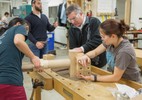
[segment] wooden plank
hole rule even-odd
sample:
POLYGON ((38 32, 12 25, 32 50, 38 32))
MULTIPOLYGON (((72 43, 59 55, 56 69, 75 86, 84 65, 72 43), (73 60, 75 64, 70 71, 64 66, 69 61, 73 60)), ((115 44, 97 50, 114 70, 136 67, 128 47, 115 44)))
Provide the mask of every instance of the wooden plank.
MULTIPOLYGON (((124 79, 121 79, 119 82, 119 83, 128 85, 129 86, 136 89, 142 88, 142 84, 140 84, 136 82, 124 79)), ((98 68, 94 66, 92 66, 91 69, 93 73, 96 73, 100 75, 108 75, 113 74, 109 72, 102 69, 98 68)))
POLYGON ((50 75, 54 78, 54 89, 60 93, 62 95, 68 100, 114 100, 114 98, 110 92, 110 91, 107 90, 108 86, 115 87, 115 83, 103 83, 103 86, 101 82, 92 82, 83 80, 79 80, 72 78, 67 78, 63 77, 56 73, 52 71, 46 69, 45 72, 50 75))
POLYGON ((141 100, 142 98, 142 94, 139 95, 131 99, 132 100, 141 100))
POLYGON ((136 56, 137 60, 137 64, 138 64, 142 72, 142 50, 138 49, 135 49, 136 56))
POLYGON ((55 79, 54 80, 54 89, 64 97, 67 99, 65 100, 86 100, 84 98, 75 93, 74 94, 74 90, 73 92, 70 88, 69 90, 69 87, 65 86, 64 84, 59 81, 55 79))
POLYGON ((45 73, 46 72, 38 72, 39 75, 41 75, 44 81, 43 85, 44 83, 44 87, 42 87, 46 90, 52 90, 53 88, 53 78, 45 73))
MULTIPOLYGON (((114 98, 109 90, 106 89, 109 88, 116 88, 115 83, 111 83, 95 82, 88 81, 76 79, 74 78, 66 77, 66 78, 56 73, 50 69, 46 69, 43 71, 47 74, 42 75, 44 76, 48 75, 52 77, 54 80, 54 89, 58 92, 68 100, 114 100, 114 98)), ((142 88, 142 84, 139 84, 135 82, 127 80, 122 79, 118 82, 121 83, 122 83, 132 87, 136 89, 142 88)), ((106 71, 93 66, 91 68, 92 72, 102 75, 107 75, 112 73, 106 71)), ((43 74, 43 73, 39 75, 39 72, 38 74, 39 76, 43 74)))
POLYGON ((44 86, 43 88, 47 90, 52 90, 53 88, 53 78, 45 73, 46 72, 30 72, 28 73, 30 77, 34 80, 37 80, 38 78, 39 82, 43 82, 44 86))
POLYGON ((142 50, 139 49, 135 49, 136 57, 142 60, 142 50))
POLYGON ((55 55, 51 54, 44 54, 43 57, 44 60, 51 60, 55 59, 55 55))

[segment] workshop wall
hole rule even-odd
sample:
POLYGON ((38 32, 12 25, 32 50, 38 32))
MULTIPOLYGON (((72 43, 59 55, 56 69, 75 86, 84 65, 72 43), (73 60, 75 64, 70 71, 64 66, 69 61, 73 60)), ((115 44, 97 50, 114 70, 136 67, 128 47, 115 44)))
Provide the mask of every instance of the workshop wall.
POLYGON ((138 19, 141 18, 142 18, 142 12, 141 14, 142 4, 142 0, 132 0, 132 4, 131 13, 131 22, 133 25, 133 22, 136 28, 137 29, 138 29, 142 28, 142 22, 138 19))

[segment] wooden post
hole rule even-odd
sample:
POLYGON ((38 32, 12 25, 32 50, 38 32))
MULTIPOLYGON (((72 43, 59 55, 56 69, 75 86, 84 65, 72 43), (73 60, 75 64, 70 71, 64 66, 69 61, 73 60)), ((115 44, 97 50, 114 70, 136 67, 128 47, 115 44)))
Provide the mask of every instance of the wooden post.
POLYGON ((130 24, 130 20, 131 10, 131 0, 125 0, 125 23, 129 25, 130 24))
POLYGON ((69 50, 69 55, 70 61, 71 61, 69 70, 70 74, 70 77, 75 77, 77 73, 76 72, 76 64, 77 66, 76 62, 77 64, 76 59, 77 61, 76 57, 79 53, 74 50, 69 50))
POLYGON ((83 56, 83 53, 80 53, 74 50, 69 50, 70 65, 69 71, 70 73, 70 77, 75 77, 82 74, 83 75, 90 75, 91 73, 91 67, 89 63, 87 67, 80 66, 82 65, 78 63, 78 58, 81 56, 83 56))
POLYGON ((65 67, 69 67, 70 65, 70 60, 68 59, 64 59, 50 60, 45 60, 41 59, 41 66, 43 66, 45 68, 54 68, 65 67))
POLYGON ((34 90, 34 100, 41 100, 41 87, 39 86, 35 89, 34 90))

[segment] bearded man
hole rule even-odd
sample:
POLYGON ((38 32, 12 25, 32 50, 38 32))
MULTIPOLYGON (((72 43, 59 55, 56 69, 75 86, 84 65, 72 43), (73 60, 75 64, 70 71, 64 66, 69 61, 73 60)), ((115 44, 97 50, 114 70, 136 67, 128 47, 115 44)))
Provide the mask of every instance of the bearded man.
POLYGON ((42 58, 42 56, 48 52, 48 51, 47 47, 48 49, 47 39, 48 39, 47 35, 47 31, 51 32, 54 31, 54 30, 58 25, 57 21, 56 23, 55 21, 54 25, 51 25, 49 22, 48 17, 47 19, 46 15, 42 14, 42 5, 41 0, 32 0, 31 3, 33 9, 32 11, 25 19, 29 22, 30 26, 30 33, 28 35, 28 44, 31 50, 34 54, 40 58, 42 58))

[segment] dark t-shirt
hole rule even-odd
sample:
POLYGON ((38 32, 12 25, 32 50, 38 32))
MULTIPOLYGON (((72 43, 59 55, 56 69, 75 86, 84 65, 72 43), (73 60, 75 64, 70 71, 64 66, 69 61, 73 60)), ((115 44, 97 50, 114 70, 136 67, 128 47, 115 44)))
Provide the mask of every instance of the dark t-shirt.
POLYGON ((23 53, 20 52, 17 48, 14 43, 14 36, 17 34, 21 34, 25 36, 26 36, 26 31, 24 27, 25 26, 19 25, 21 26, 15 26, 7 30, 4 34, 0 36, 0 84, 6 84, 22 86, 23 84, 23 79, 22 68, 21 70, 22 63, 23 53))
POLYGON ((107 48, 107 50, 113 54, 114 58, 114 63, 115 67, 117 67, 122 70, 126 70, 125 71, 122 77, 126 79, 131 80, 138 82, 141 82, 140 77, 140 69, 139 69, 136 61, 136 57, 134 49, 131 44, 127 39, 125 39, 118 45, 119 46, 115 48, 111 45, 109 46, 105 45, 105 43, 102 44, 107 48))

